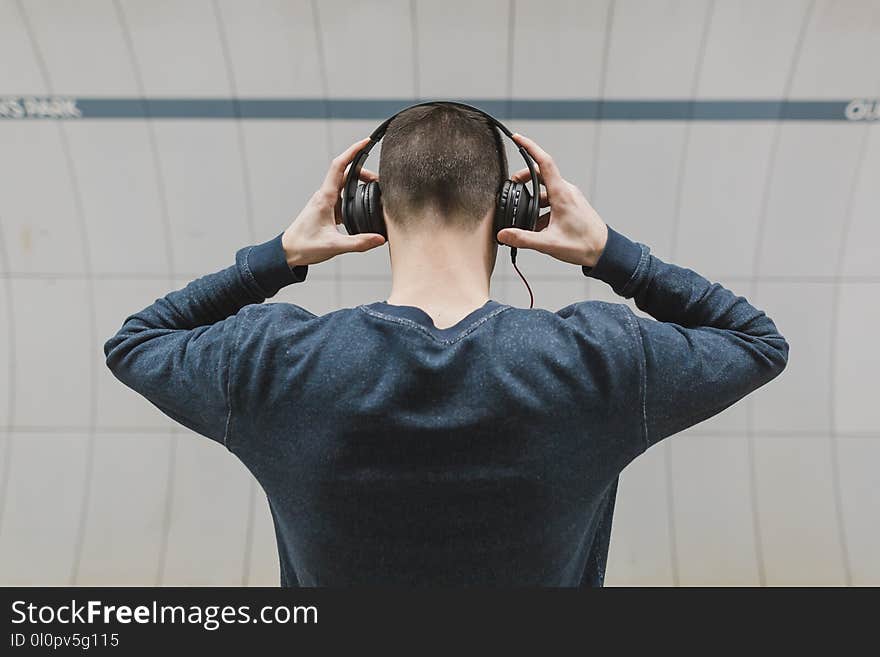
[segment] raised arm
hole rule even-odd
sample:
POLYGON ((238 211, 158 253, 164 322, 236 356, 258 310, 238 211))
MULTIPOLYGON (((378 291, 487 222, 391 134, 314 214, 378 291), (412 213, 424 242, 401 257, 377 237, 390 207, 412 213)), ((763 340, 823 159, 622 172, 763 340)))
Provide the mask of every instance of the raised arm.
MULTIPOLYGON (((182 289, 174 291, 126 319, 118 332, 104 344, 107 365, 119 380, 145 397, 170 417, 199 433, 224 444, 231 408, 229 399, 231 370, 234 366, 240 328, 237 314, 246 305, 259 303, 276 294, 282 287, 305 279, 308 265, 321 262, 341 253, 368 250, 385 242, 378 234, 345 235, 337 231, 336 225, 340 220, 338 203, 346 166, 368 140, 360 140, 334 159, 322 185, 287 230, 267 242, 237 250, 235 264, 215 273, 198 278, 182 289)), ((362 169, 362 179, 375 179, 375 173, 362 169)))
POLYGON ((777 376, 786 367, 789 346, 771 319, 744 298, 690 270, 667 263, 650 254, 648 247, 634 242, 609 227, 606 247, 594 268, 584 267, 584 274, 606 281, 622 297, 633 298, 639 308, 652 316, 653 320, 628 313, 642 353, 644 372, 643 396, 646 446, 713 416, 777 376))
MULTIPOLYGON (((621 296, 634 299, 637 306, 655 319, 640 318, 627 309, 625 317, 636 346, 636 364, 642 371, 642 381, 639 402, 646 448, 663 438, 711 417, 778 375, 787 363, 789 346, 766 314, 719 284, 713 283, 691 270, 666 263, 651 254, 647 246, 632 241, 607 226, 576 187, 563 179, 551 157, 530 139, 516 134, 514 138, 531 153, 541 169, 542 206, 552 209, 539 224, 538 233, 506 228, 498 233, 499 241, 512 246, 535 249, 570 263, 581 265, 585 274, 607 282, 621 296)), ((515 173, 515 179, 525 180, 526 171, 515 173)))
POLYGON ((289 267, 285 261, 281 240, 279 236, 260 245, 245 247, 236 253, 235 264, 216 273, 200 277, 127 318, 117 333, 106 341, 104 348, 107 366, 120 381, 145 397, 170 417, 198 433, 223 443, 230 408, 228 397, 229 366, 236 342, 237 312, 246 305, 259 303, 275 294, 282 286, 305 279, 307 267, 289 267))

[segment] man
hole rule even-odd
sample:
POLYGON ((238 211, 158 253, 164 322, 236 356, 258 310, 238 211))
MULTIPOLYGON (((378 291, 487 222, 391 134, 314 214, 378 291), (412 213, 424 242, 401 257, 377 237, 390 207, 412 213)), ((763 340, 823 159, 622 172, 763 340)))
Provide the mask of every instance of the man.
MULTIPOLYGON (((180 423, 223 444, 246 465, 265 489, 276 528, 282 585, 602 585, 617 479, 625 466, 654 443, 714 415, 782 372, 789 347, 769 318, 740 297, 692 271, 662 262, 642 246, 607 226, 576 187, 564 179, 550 155, 525 136, 513 136, 534 158, 540 172, 542 206, 550 208, 535 232, 506 227, 496 237, 511 247, 534 249, 582 268, 584 273, 604 282, 656 319, 637 317, 625 304, 584 301, 554 312, 513 308, 489 299, 489 282, 498 249, 492 221, 497 193, 507 174, 499 134, 480 115, 459 107, 440 104, 406 110, 392 121, 384 138, 379 171, 392 267, 392 290, 387 300, 317 316, 293 304, 261 304, 287 284, 305 281, 308 267, 342 253, 376 248, 386 241, 378 234, 345 235, 337 230, 345 168, 368 140, 358 141, 333 161, 322 185, 288 229, 271 241, 237 251, 235 265, 194 281, 128 318, 104 349, 113 374, 180 423)), ((519 183, 529 179, 525 169, 512 176, 519 183)), ((362 180, 378 179, 363 169, 362 180)))

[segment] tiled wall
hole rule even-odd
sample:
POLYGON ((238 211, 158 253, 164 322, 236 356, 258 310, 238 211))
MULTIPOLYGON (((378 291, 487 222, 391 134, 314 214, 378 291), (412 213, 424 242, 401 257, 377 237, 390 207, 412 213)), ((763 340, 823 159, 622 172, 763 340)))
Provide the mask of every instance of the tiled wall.
MULTIPOLYGON (((127 316, 189 278, 230 264, 236 248, 280 233, 320 181, 330 157, 377 125, 375 120, 206 120, 132 118, 72 121, 0 121, 0 428, 0 584, 277 584, 278 575, 272 526, 263 494, 244 468, 224 449, 171 423, 148 403, 119 384, 103 365, 101 346, 127 316)), ((880 123, 785 121, 594 121, 519 120, 510 126, 535 138, 555 156, 565 176, 583 187, 607 222, 666 257, 722 282, 768 311, 792 344, 790 366, 776 382, 722 414, 648 451, 622 477, 607 580, 609 584, 880 584, 880 475, 880 406, 877 402, 880 306, 880 123)), ((31 94, 118 98, 518 98, 814 100, 880 96, 880 1, 560 1, 470 2, 110 1, 0 0, 0 97, 31 94)), ((295 302, 317 313, 384 298, 390 285, 386 250, 341 257, 313 268, 307 283, 284 290, 275 300, 295 302)), ((582 277, 576 268, 525 252, 519 258, 541 306, 554 309, 585 298, 612 299, 611 291, 582 277)), ((523 306, 528 298, 505 259, 500 257, 492 292, 497 300, 523 306)))

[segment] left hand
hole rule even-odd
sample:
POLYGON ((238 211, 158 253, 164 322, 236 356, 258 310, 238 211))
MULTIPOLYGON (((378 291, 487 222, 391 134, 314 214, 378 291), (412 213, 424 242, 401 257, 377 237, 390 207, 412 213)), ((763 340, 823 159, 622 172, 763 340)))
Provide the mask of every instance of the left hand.
MULTIPOLYGON (((553 158, 534 141, 515 132, 513 140, 528 151, 536 163, 539 185, 546 189, 540 190, 539 207, 550 207, 550 212, 540 216, 534 232, 517 228, 504 228, 498 232, 497 237, 500 242, 512 247, 531 249, 544 253, 564 262, 591 267, 595 266, 607 243, 608 229, 606 224, 577 187, 563 178, 553 158)), ((514 182, 525 183, 531 178, 528 168, 511 175, 514 182)))
MULTIPOLYGON (((368 143, 368 137, 351 145, 333 160, 322 185, 314 194, 303 209, 283 234, 282 243, 289 266, 308 265, 322 262, 342 253, 366 251, 385 244, 385 237, 376 233, 366 233, 348 236, 337 229, 337 224, 341 223, 341 192, 344 185, 346 169, 356 154, 368 143)), ((362 168, 359 178, 366 183, 379 179, 374 172, 362 168)))

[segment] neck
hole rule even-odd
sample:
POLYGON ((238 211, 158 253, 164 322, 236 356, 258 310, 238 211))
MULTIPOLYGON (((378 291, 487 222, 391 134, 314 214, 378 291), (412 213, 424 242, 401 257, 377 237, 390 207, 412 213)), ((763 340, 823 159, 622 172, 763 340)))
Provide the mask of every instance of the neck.
POLYGON ((489 301, 489 282, 495 259, 495 247, 491 237, 491 221, 483 221, 475 228, 451 228, 439 222, 424 221, 420 218, 418 227, 407 227, 403 232, 388 222, 388 239, 392 268, 392 289, 387 301, 394 305, 405 305, 418 307, 428 314, 438 328, 447 328, 489 301))

